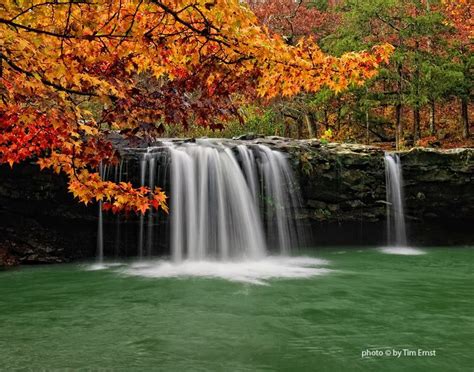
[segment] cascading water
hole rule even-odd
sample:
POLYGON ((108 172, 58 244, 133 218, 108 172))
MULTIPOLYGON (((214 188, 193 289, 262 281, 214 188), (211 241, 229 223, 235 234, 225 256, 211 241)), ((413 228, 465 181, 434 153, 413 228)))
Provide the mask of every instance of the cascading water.
MULTIPOLYGON (((304 278, 325 274, 332 270, 317 267, 326 265, 328 261, 306 257, 291 257, 287 255, 291 248, 302 246, 307 243, 304 227, 299 223, 298 214, 300 206, 299 189, 285 155, 264 145, 237 141, 202 139, 195 142, 164 141, 158 146, 141 149, 127 149, 122 161, 103 173, 104 179, 119 180, 149 187, 160 186, 169 194, 170 215, 160 212, 150 212, 138 218, 116 218, 114 223, 103 225, 101 218, 99 222, 100 230, 115 229, 114 255, 137 255, 140 260, 127 266, 118 262, 95 265, 91 269, 99 269, 117 266, 123 274, 156 277, 195 276, 217 277, 229 280, 260 284, 271 278, 304 278), (167 254, 171 255, 171 260, 152 257, 167 254)), ((102 240, 101 251, 108 251, 102 240)))
MULTIPOLYGON (((139 227, 138 250, 138 254, 139 258, 143 258, 144 238, 144 230, 145 226, 144 224, 145 216, 141 214, 139 218, 140 218, 139 227)), ((148 153, 145 153, 140 160, 140 186, 145 186, 146 170, 147 167, 148 153)))
MULTIPOLYGON (((104 254, 103 229, 103 220, 102 201, 99 202, 98 211, 98 215, 97 238, 97 261, 100 265, 103 262, 104 254)), ((104 172, 104 165, 100 162, 99 169, 99 174, 103 179, 105 175, 104 172)))
POLYGON ((274 151, 263 145, 258 145, 262 160, 259 164, 262 176, 262 194, 269 198, 264 204, 265 210, 267 217, 265 220, 267 229, 270 238, 275 237, 270 241, 283 253, 289 253, 288 249, 292 247, 304 233, 301 230, 299 224, 294 224, 294 216, 288 213, 289 209, 294 211, 301 206, 299 194, 295 189, 293 182, 293 177, 287 160, 281 152, 274 151))
MULTIPOLYGON (((118 258, 120 249, 121 231, 121 217, 119 213, 115 218, 115 227, 114 250, 114 254, 115 258, 118 258)), ((124 172, 123 167, 124 163, 122 159, 119 164, 115 167, 114 172, 114 182, 118 183, 122 181, 122 176, 124 172)))
POLYGON ((396 154, 386 153, 384 157, 385 163, 386 187, 387 209, 387 246, 381 249, 384 253, 402 255, 419 255, 426 253, 421 250, 408 247, 407 242, 406 226, 404 208, 404 199, 403 186, 402 167, 399 155, 396 154))
MULTIPOLYGON (((305 243, 304 229, 298 222, 297 215, 300 204, 298 188, 285 155, 264 145, 237 143, 206 139, 190 143, 163 142, 162 146, 134 150, 136 175, 134 179, 124 172, 131 160, 123 161, 110 172, 115 180, 129 181, 152 188, 156 185, 164 186, 169 196, 170 211, 168 231, 163 232, 162 221, 158 221, 158 213, 149 212, 138 220, 138 237, 136 253, 139 258, 155 255, 163 240, 169 241, 170 253, 173 262, 212 260, 222 261, 237 260, 257 260, 266 256, 269 252, 286 254, 293 248, 305 243)), ((115 236, 117 252, 121 234, 120 227, 121 223, 117 221, 115 236)))
POLYGON ((243 173, 232 151, 228 148, 210 143, 206 145, 186 145, 170 149, 171 157, 171 227, 172 231, 171 244, 173 259, 179 261, 188 258, 192 260, 200 260, 211 257, 226 260, 233 258, 261 258, 266 250, 263 232, 257 208, 243 173))
POLYGON ((406 247, 407 245, 406 229, 404 207, 403 181, 401 164, 399 155, 396 154, 386 153, 384 158, 385 162, 386 189, 387 209, 387 237, 389 246, 400 247, 406 247))

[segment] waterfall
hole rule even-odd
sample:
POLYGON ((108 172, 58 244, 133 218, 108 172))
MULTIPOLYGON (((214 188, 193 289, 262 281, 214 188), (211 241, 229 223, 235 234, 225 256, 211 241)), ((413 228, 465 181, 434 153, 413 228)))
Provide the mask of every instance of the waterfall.
MULTIPOLYGON (((164 142, 159 146, 142 149, 128 149, 129 158, 115 166, 113 179, 132 182, 137 186, 146 186, 152 189, 156 186, 164 188, 169 196, 170 213, 168 217, 162 212, 148 212, 133 221, 117 220, 116 229, 120 229, 120 225, 127 223, 137 228, 138 242, 136 252, 139 257, 155 255, 162 252, 162 246, 167 243, 169 253, 173 262, 212 260, 220 261, 239 260, 257 260, 271 253, 288 254, 290 250, 305 243, 305 230, 298 221, 298 212, 301 207, 299 189, 285 154, 262 145, 222 140, 202 139, 193 142, 174 141, 164 142), (131 171, 123 172, 130 167, 131 171)), ((121 233, 116 231, 116 247, 120 246, 121 233)), ((123 225, 122 230, 129 231, 123 225)))
MULTIPOLYGON (((141 214, 139 218, 140 218, 139 227, 138 254, 139 258, 143 258, 144 236, 144 215, 141 214)), ((142 155, 142 157, 140 161, 140 186, 145 186, 146 170, 147 166, 146 168, 148 158, 148 154, 147 153, 142 155)))
POLYGON ((384 158, 385 162, 386 188, 387 210, 387 242, 389 246, 400 247, 407 247, 407 242, 404 208, 403 180, 402 173, 402 168, 399 155, 395 154, 386 153, 384 158))
MULTIPOLYGON (((153 211, 148 212, 147 231, 147 255, 149 258, 152 254, 153 242, 153 231, 154 219, 154 215, 153 211)), ((155 163, 156 159, 153 157, 148 161, 149 177, 148 185, 151 191, 155 186, 155 180, 156 176, 155 169, 155 163)))
POLYGON ((263 188, 262 193, 266 198, 265 202, 266 210, 266 227, 269 232, 269 237, 273 239, 273 244, 283 253, 288 253, 288 249, 298 241, 299 237, 305 239, 304 235, 299 225, 296 221, 295 216, 287 212, 301 208, 301 201, 294 182, 294 178, 287 160, 281 152, 274 151, 264 145, 259 145, 258 148, 263 159, 260 163, 261 174, 263 188))
MULTIPOLYGON (((103 262, 104 254, 103 229, 103 220, 102 201, 99 201, 98 211, 98 215, 97 238, 97 260, 100 265, 103 262)), ((105 174, 104 170, 105 166, 101 162, 99 165, 99 175, 103 178, 105 178, 105 174)))
MULTIPOLYGON (((118 258, 120 250, 121 230, 121 218, 119 213, 115 218, 115 227, 114 250, 114 258, 118 258)), ((123 169, 123 160, 121 160, 119 164, 120 165, 115 166, 114 173, 114 183, 118 183, 122 181, 123 169)))

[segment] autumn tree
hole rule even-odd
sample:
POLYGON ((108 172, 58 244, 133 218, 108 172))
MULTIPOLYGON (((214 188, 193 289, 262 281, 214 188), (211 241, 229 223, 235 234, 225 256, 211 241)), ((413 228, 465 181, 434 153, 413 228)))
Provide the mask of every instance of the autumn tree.
MULTIPOLYGON (((255 13, 260 23, 274 33, 282 36, 287 44, 296 45, 301 39, 310 37, 316 43, 336 30, 340 18, 335 11, 336 2, 321 0, 249 0, 248 2, 255 13)), ((323 125, 327 126, 325 120, 327 111, 323 97, 327 97, 327 89, 323 89, 322 93, 317 96, 311 93, 303 92, 293 97, 279 97, 271 102, 267 109, 275 113, 279 121, 285 123, 284 135, 303 138, 306 134, 310 137, 319 136, 323 125)))
POLYGON ((473 82, 472 80, 473 54, 472 40, 474 37, 474 22, 473 18, 474 8, 474 2, 467 0, 444 0, 442 9, 446 17, 446 24, 450 25, 454 30, 452 37, 448 39, 450 47, 450 56, 454 69, 457 71, 456 82, 451 92, 456 96, 460 97, 461 105, 461 122, 463 137, 467 139, 470 135, 469 108, 468 106, 471 99, 473 82))
POLYGON ((340 55, 348 51, 370 49, 372 45, 388 42, 396 47, 390 65, 382 67, 376 77, 368 80, 364 86, 355 86, 344 92, 323 89, 318 92, 273 101, 268 110, 280 116, 280 122, 293 123, 284 134, 297 137, 306 136, 320 136, 328 128, 332 129, 336 140, 396 142, 396 147, 428 143, 438 144, 438 138, 457 141, 458 145, 462 143, 457 133, 467 137, 469 133, 469 106, 472 96, 472 1, 413 0, 409 1, 391 0, 342 0, 334 4, 324 0, 304 1, 281 0, 275 1, 260 0, 251 2, 261 22, 273 32, 282 34, 288 42, 295 42, 301 37, 311 35, 325 52, 334 55, 340 55), (461 127, 455 118, 454 107, 459 107, 461 127))
POLYGON ((330 7, 328 2, 321 1, 307 0, 248 0, 249 5, 254 12, 261 24, 267 27, 273 32, 281 35, 288 44, 296 44, 301 38, 310 36, 317 40, 321 39, 334 31, 337 26, 338 20, 337 12, 331 11, 334 7, 330 7))
MULTIPOLYGON (((460 76, 461 65, 465 65, 458 52, 453 53, 452 45, 457 45, 460 38, 447 21, 443 4, 434 0, 414 0, 410 1, 390 0, 347 0, 342 11, 342 21, 338 30, 323 41, 323 48, 334 54, 343 53, 348 50, 364 49, 379 43, 388 42, 395 46, 395 51, 390 64, 384 68, 377 77, 369 82, 366 91, 356 91, 356 106, 362 107, 365 100, 375 102, 375 112, 388 111, 384 109, 394 107, 393 119, 397 148, 407 137, 414 145, 422 136, 421 111, 426 107, 430 110, 429 128, 432 135, 436 134, 436 105, 449 100, 451 96, 468 97, 467 88, 470 84, 467 77, 460 76), (404 116, 408 107, 412 112, 411 118, 404 116), (410 122, 412 127, 405 127, 410 122)), ((370 115, 367 125, 375 126, 381 123, 377 131, 378 135, 382 134, 386 125, 380 115, 370 115)))
POLYGON ((123 210, 143 213, 150 208, 166 208, 166 197, 160 189, 134 188, 131 184, 103 181, 97 171, 99 164, 114 162, 117 156, 107 137, 110 131, 154 135, 163 123, 186 125, 191 121, 206 126, 217 125, 236 112, 239 105, 257 96, 268 98, 294 95, 304 91, 315 92, 323 88, 341 90, 375 76, 380 63, 387 61, 392 49, 390 45, 379 45, 370 50, 333 57, 323 53, 311 38, 301 38, 296 45, 290 45, 281 37, 262 28, 248 6, 237 0, 124 0, 67 0, 61 1, 25 0, 4 0, 0 6, 0 161, 12 164, 28 159, 36 159, 41 168, 49 168, 68 175, 70 191, 81 201, 104 200, 106 206, 115 212, 123 210))

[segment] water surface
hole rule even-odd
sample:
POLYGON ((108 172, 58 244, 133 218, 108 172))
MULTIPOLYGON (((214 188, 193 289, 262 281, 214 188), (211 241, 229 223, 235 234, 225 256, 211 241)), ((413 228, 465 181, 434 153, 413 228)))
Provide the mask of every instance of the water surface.
POLYGON ((376 249, 341 249, 318 250, 314 257, 328 261, 324 268, 331 270, 309 278, 266 278, 264 285, 216 278, 184 277, 159 278, 128 274, 131 266, 90 271, 83 265, 64 265, 24 268, 0 272, 0 369, 11 370, 16 368, 38 370, 69 369, 133 371, 450 371, 464 371, 472 369, 474 309, 472 282, 472 248, 425 249, 425 255, 390 255, 376 249), (403 356, 398 359, 390 356, 362 358, 362 352, 369 350, 436 350, 436 357, 403 356))

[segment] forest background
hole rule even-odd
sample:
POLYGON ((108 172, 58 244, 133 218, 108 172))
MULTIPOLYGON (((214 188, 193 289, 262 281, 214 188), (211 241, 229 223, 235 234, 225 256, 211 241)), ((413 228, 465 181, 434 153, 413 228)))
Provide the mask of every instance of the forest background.
POLYGON ((315 94, 302 94, 286 99, 277 98, 270 102, 262 101, 239 109, 239 120, 232 120, 214 131, 193 124, 189 129, 168 125, 163 136, 190 136, 231 137, 250 132, 267 135, 274 135, 297 138, 322 138, 326 140, 375 144, 388 148, 408 148, 414 146, 451 147, 472 146, 472 74, 473 64, 472 45, 473 29, 472 12, 474 4, 461 0, 448 4, 433 0, 249 0, 249 4, 261 22, 273 32, 281 34, 288 44, 296 45, 302 37, 312 36, 327 54, 339 56, 346 52, 365 50, 387 41, 395 47, 390 63, 383 66, 377 76, 367 81, 365 85, 353 87, 342 92, 324 88, 315 94))

